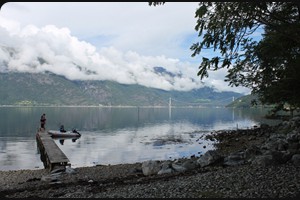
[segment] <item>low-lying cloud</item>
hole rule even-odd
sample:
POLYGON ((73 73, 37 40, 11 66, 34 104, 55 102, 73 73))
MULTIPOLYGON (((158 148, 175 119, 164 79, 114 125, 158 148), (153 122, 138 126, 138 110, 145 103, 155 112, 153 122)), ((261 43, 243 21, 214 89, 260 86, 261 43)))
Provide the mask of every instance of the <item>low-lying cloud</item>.
MULTIPOLYGON (((41 28, 29 24, 22 29, 17 22, 8 20, 0 16, 0 72, 22 72, 39 73, 50 72, 64 76, 68 79, 73 80, 109 80, 118 82, 124 84, 138 84, 148 87, 157 88, 165 90, 175 90, 186 91, 200 88, 204 86, 197 74, 198 66, 187 62, 182 62, 178 59, 169 58, 165 56, 145 56, 133 51, 122 52, 112 46, 108 47, 97 48, 88 42, 82 41, 72 35, 68 28, 59 28, 53 25, 47 25, 41 28), (155 67, 163 67, 167 73, 157 73, 155 67)), ((234 91, 223 83, 213 87, 220 91, 229 90, 234 91)), ((213 80, 206 82, 206 86, 213 86, 213 80)))
POLYGON ((36 73, 40 73, 48 71, 53 73, 62 75, 71 80, 110 80, 125 84, 138 84, 149 87, 158 88, 166 90, 189 90, 203 86, 200 81, 190 77, 187 73, 195 70, 194 66, 181 62, 176 59, 167 58, 164 56, 153 57, 140 55, 136 52, 129 51, 124 53, 112 47, 107 47, 99 49, 89 43, 79 40, 73 36, 68 28, 58 28, 53 25, 48 25, 39 29, 31 24, 21 29, 16 26, 6 27, 0 27, 1 41, 0 59, 1 61, 1 71, 12 71, 36 73), (155 73, 154 67, 161 66, 171 73, 182 75, 171 77, 168 73, 162 74, 155 73))

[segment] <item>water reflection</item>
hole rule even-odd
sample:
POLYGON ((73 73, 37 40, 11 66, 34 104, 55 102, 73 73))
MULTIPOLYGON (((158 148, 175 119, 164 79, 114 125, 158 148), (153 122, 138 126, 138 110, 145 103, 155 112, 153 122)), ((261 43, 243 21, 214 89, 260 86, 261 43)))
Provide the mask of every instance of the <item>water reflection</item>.
POLYGON ((47 113, 47 119, 46 130, 58 130, 60 125, 64 124, 65 128, 69 130, 75 128, 80 132, 82 136, 79 140, 66 139, 62 140, 54 140, 57 144, 68 157, 73 167, 90 166, 97 164, 113 164, 138 162, 151 159, 174 159, 180 157, 187 157, 194 154, 198 155, 214 147, 207 141, 202 140, 204 135, 209 133, 213 130, 243 128, 250 128, 261 123, 267 123, 272 124, 274 121, 264 119, 263 116, 266 110, 256 109, 242 110, 236 109, 214 108, 148 108, 138 107, 134 108, 70 107, 63 108, 59 107, 31 108, 10 108, 0 107, 0 115, 1 119, 0 124, 0 170, 17 169, 32 169, 43 168, 43 164, 40 160, 36 147, 35 135, 39 126, 39 120, 41 113, 47 113))
POLYGON ((53 138, 54 140, 58 140, 61 145, 63 145, 66 139, 67 140, 71 140, 74 144, 78 138, 79 139, 78 137, 75 138, 62 138, 64 139, 60 138, 53 138))

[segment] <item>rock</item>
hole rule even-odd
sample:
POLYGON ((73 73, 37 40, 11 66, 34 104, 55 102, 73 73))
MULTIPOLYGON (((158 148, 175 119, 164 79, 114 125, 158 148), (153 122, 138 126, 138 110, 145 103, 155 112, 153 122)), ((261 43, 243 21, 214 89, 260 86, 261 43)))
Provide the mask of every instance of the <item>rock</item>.
POLYGON ((163 169, 159 170, 157 174, 159 175, 162 174, 169 174, 173 172, 173 169, 171 168, 166 168, 168 169, 163 169))
POLYGON ((202 167, 208 166, 209 165, 214 164, 218 162, 222 159, 223 159, 223 157, 219 155, 217 151, 213 150, 210 150, 208 151, 197 160, 197 163, 202 167))
POLYGON ((291 159, 292 163, 297 166, 300 166, 300 154, 294 154, 291 159))
POLYGON ((172 167, 175 171, 180 172, 185 172, 187 169, 181 165, 175 164, 177 163, 172 163, 172 167))
POLYGON ((245 163, 245 153, 243 152, 235 152, 237 153, 233 153, 228 156, 224 158, 224 165, 231 166, 241 165, 245 163))
POLYGON ((187 170, 192 170, 198 167, 197 161, 193 160, 187 160, 183 162, 182 167, 183 167, 187 170))
POLYGON ((65 171, 67 174, 74 174, 78 172, 74 171, 76 170, 70 167, 67 167, 65 171))
POLYGON ((57 182, 59 177, 57 176, 49 175, 45 175, 41 177, 41 181, 48 182, 57 182))
POLYGON ((148 160, 150 161, 144 161, 142 164, 142 171, 145 176, 153 175, 158 173, 160 171, 161 167, 158 161, 148 160))
POLYGON ((161 169, 156 173, 159 174, 163 174, 172 173, 174 171, 171 166, 171 162, 170 161, 166 161, 161 164, 161 169))
POLYGON ((255 145, 251 145, 250 147, 245 150, 245 155, 244 153, 245 159, 246 161, 251 162, 251 161, 254 157, 258 155, 262 155, 262 153, 259 147, 255 145))
POLYGON ((61 172, 65 172, 66 168, 65 166, 61 166, 55 165, 53 169, 51 170, 51 174, 54 173, 61 172))
POLYGON ((276 164, 274 160, 272 155, 262 155, 258 156, 253 160, 251 164, 254 165, 262 166, 264 167, 276 164))

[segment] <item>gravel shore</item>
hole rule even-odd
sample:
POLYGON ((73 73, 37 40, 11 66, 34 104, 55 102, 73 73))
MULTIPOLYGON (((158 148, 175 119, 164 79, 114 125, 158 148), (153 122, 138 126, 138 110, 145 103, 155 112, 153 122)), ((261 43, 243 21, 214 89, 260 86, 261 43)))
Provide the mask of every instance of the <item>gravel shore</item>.
MULTIPOLYGON (((62 173, 58 171, 49 173, 49 169, 6 171, 0 171, 0 198, 299 198, 300 184, 300 165, 296 165, 290 162, 286 163, 266 166, 255 165, 248 163, 234 166, 214 165, 206 166, 183 172, 175 172, 167 174, 145 176, 141 169, 142 163, 111 165, 103 165, 91 167, 72 168, 68 168, 62 173)), ((217 151, 224 155, 244 149, 252 145, 263 145, 266 140, 266 135, 254 136, 249 130, 245 130, 246 134, 241 134, 241 130, 233 132, 225 137, 221 132, 217 133, 213 136, 218 142, 216 143, 217 151)))

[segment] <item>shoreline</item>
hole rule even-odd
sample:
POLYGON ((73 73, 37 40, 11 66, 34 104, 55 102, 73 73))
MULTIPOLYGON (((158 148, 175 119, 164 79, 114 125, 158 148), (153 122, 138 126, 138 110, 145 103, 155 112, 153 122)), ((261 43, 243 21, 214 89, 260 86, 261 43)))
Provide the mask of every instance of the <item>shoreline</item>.
MULTIPOLYGON (((232 166, 226 166, 217 164, 213 164, 205 167, 198 167, 192 170, 181 172, 174 172, 167 174, 145 176, 141 170, 142 163, 107 165, 102 165, 90 167, 81 167, 73 169, 66 169, 67 173, 53 173, 51 177, 48 169, 26 170, 0 171, 0 177, 3 181, 0 182, 0 197, 7 198, 76 198, 153 198, 223 198, 264 198, 268 197, 275 198, 291 198, 300 197, 299 193, 300 189, 300 164, 296 165, 291 162, 287 162, 282 164, 272 164, 268 166, 262 166, 247 162, 243 164, 232 166)), ((279 130, 287 130, 275 125, 274 127, 266 127, 263 132, 261 128, 243 130, 229 131, 217 131, 206 139, 216 140, 216 150, 220 155, 225 156, 231 155, 232 153, 245 151, 254 146, 263 147, 272 136, 273 132, 279 130)), ((200 157, 194 157, 186 160, 196 160, 200 157)))

